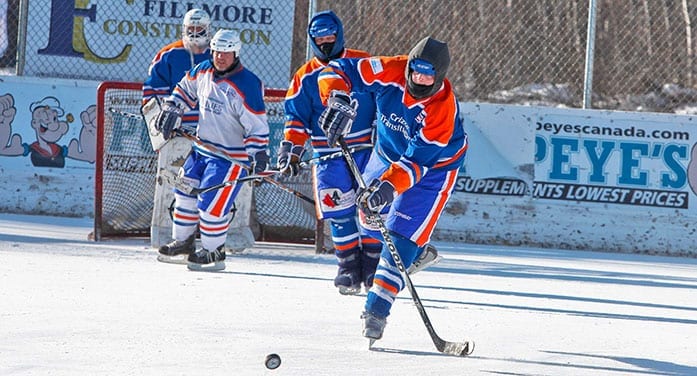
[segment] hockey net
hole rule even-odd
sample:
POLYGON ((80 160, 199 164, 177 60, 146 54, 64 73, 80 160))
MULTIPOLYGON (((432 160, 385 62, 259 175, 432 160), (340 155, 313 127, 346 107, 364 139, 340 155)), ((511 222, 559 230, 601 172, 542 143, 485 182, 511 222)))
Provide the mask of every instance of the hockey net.
MULTIPOLYGON (((142 83, 108 81, 100 84, 97 93, 97 155, 95 179, 95 215, 94 238, 98 240, 108 237, 149 236, 153 205, 157 167, 157 155, 152 149, 146 126, 140 114, 142 99, 142 83)), ((271 184, 263 183, 254 186, 252 212, 253 231, 257 240, 303 243, 315 243, 318 252, 323 251, 324 233, 321 221, 317 221, 314 206, 271 184)), ((270 129, 270 156, 275 159, 276 149, 283 136, 284 111, 283 102, 285 90, 267 89, 264 96, 270 129)), ((312 179, 308 170, 295 177, 275 176, 276 181, 308 197, 312 197, 312 179)))

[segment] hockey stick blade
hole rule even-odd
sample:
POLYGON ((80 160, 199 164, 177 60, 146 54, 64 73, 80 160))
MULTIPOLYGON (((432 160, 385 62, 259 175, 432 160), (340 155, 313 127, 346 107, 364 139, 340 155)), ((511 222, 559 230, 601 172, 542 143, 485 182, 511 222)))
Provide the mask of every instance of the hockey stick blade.
POLYGON ((437 349, 441 352, 445 354, 456 356, 464 357, 470 355, 474 350, 474 342, 469 341, 459 342, 453 342, 441 340, 441 341, 435 343, 437 349))
MULTIPOLYGON (((388 230, 384 222, 379 214, 372 214, 369 219, 374 223, 376 223, 393 260, 398 269, 403 280, 412 297, 412 299, 419 312, 423 322, 437 350, 442 353, 457 356, 466 356, 472 353, 474 346, 472 342, 451 342, 443 340, 436 332, 426 312, 424 305, 419 297, 408 273, 388 230)), ((360 171, 345 141, 340 137, 338 141, 349 168, 361 189, 366 189, 367 185, 364 180, 360 171)))

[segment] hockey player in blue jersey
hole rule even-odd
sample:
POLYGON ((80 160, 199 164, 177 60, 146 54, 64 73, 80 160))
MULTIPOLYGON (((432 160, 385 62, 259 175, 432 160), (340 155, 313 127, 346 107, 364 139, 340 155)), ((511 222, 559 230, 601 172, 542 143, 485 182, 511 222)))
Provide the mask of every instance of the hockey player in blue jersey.
MULTIPOLYGON (((196 134, 199 141, 192 144, 192 149, 179 173, 182 179, 196 188, 207 187, 244 177, 251 171, 257 173, 266 170, 269 162, 268 150, 269 130, 263 97, 263 84, 255 74, 244 67, 240 60, 241 42, 237 31, 221 29, 213 37, 210 43, 213 58, 197 65, 186 74, 163 104, 162 111, 156 120, 158 128, 166 139, 171 137, 184 111, 200 106, 200 114, 196 134), (211 153, 209 148, 201 145, 209 145, 225 154, 211 153)), ((240 189, 241 184, 233 184, 216 190, 207 191, 196 196, 175 189, 175 204, 173 216, 173 229, 174 241, 161 247, 159 252, 163 254, 188 253, 188 267, 192 270, 224 270, 225 251, 224 245, 231 218, 230 209, 240 189), (197 225, 199 228, 202 248, 194 252, 194 236, 197 225)))
MULTIPOLYGON (((405 267, 409 268, 430 239, 439 218, 452 194, 458 172, 468 147, 467 138, 459 113, 459 107, 450 83, 445 77, 450 59, 447 44, 429 37, 418 42, 408 55, 354 59, 341 59, 333 62, 318 75, 320 95, 328 105, 320 119, 320 124, 327 134, 328 143, 333 144, 344 135, 354 116, 355 108, 344 98, 348 92, 367 92, 375 94, 377 110, 377 134, 375 150, 363 173, 364 180, 370 183, 366 189, 358 193, 357 201, 362 211, 372 214, 380 213, 405 267)), ((363 314, 363 335, 373 341, 382 337, 387 317, 399 291, 403 290, 404 282, 387 246, 383 247, 373 286, 368 293, 363 314)))
MULTIPOLYGON (((148 76, 143 85, 143 104, 147 103, 151 98, 156 97, 161 100, 170 95, 178 83, 191 68, 198 64, 211 58, 209 43, 212 35, 210 15, 201 9, 191 9, 184 16, 182 24, 182 38, 163 47, 154 57, 148 70, 148 76)), ((169 209, 173 200, 172 188, 163 178, 156 183, 151 228, 151 246, 156 247, 171 239, 172 224, 171 223, 169 209)), ((165 169, 175 174, 190 148, 190 141, 181 137, 170 139, 158 152, 158 169, 165 169)), ((198 107, 183 113, 181 124, 184 131, 194 134, 198 119, 198 107)))
MULTIPOLYGON (((279 169, 291 176, 297 174, 306 143, 310 141, 314 158, 337 152, 337 147, 329 147, 324 133, 319 127, 317 121, 324 108, 318 92, 317 75, 331 60, 348 57, 370 57, 367 52, 345 48, 342 22, 331 10, 315 14, 309 24, 308 33, 314 57, 299 68, 293 77, 284 102, 286 118, 284 129, 284 139, 280 144, 278 156, 279 169)), ((355 199, 357 184, 342 157, 320 161, 313 169, 314 195, 318 217, 329 221, 339 270, 333 282, 341 294, 350 295, 359 293, 364 283, 366 290, 371 287, 381 248, 379 240, 359 232, 355 199)), ((370 93, 354 95, 346 100, 361 104, 352 127, 344 138, 351 147, 367 147, 354 153, 354 157, 361 168, 368 160, 371 151, 375 110, 374 101, 370 93)))

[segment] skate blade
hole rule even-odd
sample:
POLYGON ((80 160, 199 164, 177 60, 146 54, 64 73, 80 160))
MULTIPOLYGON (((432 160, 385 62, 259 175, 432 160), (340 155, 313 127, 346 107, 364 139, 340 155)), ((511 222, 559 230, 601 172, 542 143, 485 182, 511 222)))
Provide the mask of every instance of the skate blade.
POLYGON ((361 291, 361 286, 355 287, 340 286, 339 289, 339 293, 342 295, 359 295, 361 291))
POLYGON ((166 255, 158 254, 157 259, 157 261, 170 264, 174 264, 183 265, 188 263, 187 259, 187 255, 168 256, 166 255))
POLYGON ((217 262, 206 264, 200 264, 188 262, 186 267, 190 270, 195 271, 220 271, 225 269, 225 264, 222 260, 217 262))
POLYGON ((429 267, 439 263, 443 258, 443 257, 439 255, 436 258, 429 262, 423 264, 418 267, 410 267, 408 270, 408 274, 411 275, 415 274, 429 267))

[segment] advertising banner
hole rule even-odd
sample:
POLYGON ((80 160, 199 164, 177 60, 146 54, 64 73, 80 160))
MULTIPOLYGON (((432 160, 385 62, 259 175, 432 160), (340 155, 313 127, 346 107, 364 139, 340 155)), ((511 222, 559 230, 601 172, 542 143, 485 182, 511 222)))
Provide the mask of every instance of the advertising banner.
POLYGON ((205 9, 211 16, 213 29, 223 28, 238 30, 243 44, 241 55, 243 64, 257 74, 267 87, 286 88, 290 75, 290 63, 294 10, 294 2, 282 0, 251 0, 233 3, 225 0, 195 1, 129 0, 34 0, 28 3, 27 34, 24 69, 24 75, 58 77, 93 80, 108 80, 141 82, 146 78, 148 66, 155 55, 162 47, 180 38, 182 18, 191 7, 205 9))
POLYGON ((471 145, 464 168, 460 173, 453 197, 439 226, 440 236, 476 242, 490 242, 590 249, 668 253, 689 253, 694 243, 689 235, 697 231, 697 118, 685 115, 573 109, 472 103, 462 103, 461 107, 471 145), (534 172, 528 168, 534 160, 534 172))

